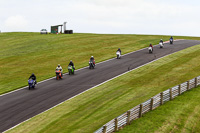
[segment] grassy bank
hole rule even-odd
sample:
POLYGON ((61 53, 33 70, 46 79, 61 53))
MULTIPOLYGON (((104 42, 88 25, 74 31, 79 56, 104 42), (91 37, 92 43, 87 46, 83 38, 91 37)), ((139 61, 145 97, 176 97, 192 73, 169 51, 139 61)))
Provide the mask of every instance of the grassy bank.
POLYGON ((46 112, 39 115, 20 125, 9 132, 16 132, 20 133, 24 132, 28 133, 29 132, 35 133, 36 132, 42 133, 57 132, 74 132, 78 133, 83 132, 87 132, 89 133, 94 131, 110 120, 120 115, 135 106, 147 100, 153 96, 171 87, 186 81, 190 79, 200 75, 200 64, 199 60, 200 56, 200 44, 186 49, 168 56, 157 61, 142 67, 131 72, 125 75, 119 77, 100 86, 90 90, 72 99, 67 101, 60 105, 46 112))
POLYGON ((169 102, 146 114, 141 118, 137 120, 132 122, 132 124, 119 131, 119 133, 136 133, 141 132, 139 133, 144 133, 148 132, 149 133, 153 132, 158 133, 167 133, 171 132, 184 133, 199 132, 200 130, 200 103, 199 105, 200 97, 200 87, 191 90, 174 99, 174 100, 169 102))
MULTIPOLYGON (((88 65, 87 62, 92 54, 95 58, 97 62, 98 62, 114 57, 116 49, 120 47, 122 49, 122 53, 126 53, 146 47, 151 43, 156 45, 162 37, 164 41, 165 40, 169 40, 169 36, 162 36, 140 35, 128 35, 94 34, 74 34, 68 35, 64 34, 56 35, 51 34, 45 35, 41 35, 38 33, 1 33, 0 36, 0 82, 1 80, 0 89, 0 94, 2 94, 16 89, 27 85, 27 79, 31 73, 35 73, 39 82, 40 81, 52 77, 55 75, 54 71, 58 63, 62 65, 65 73, 68 62, 72 59, 77 69, 88 65)), ((176 39, 180 38, 193 39, 198 39, 200 38, 179 37, 175 37, 176 39)))
POLYGON ((11 91, 17 88, 27 85, 27 79, 31 73, 35 73, 39 81, 49 78, 55 75, 54 71, 58 63, 62 65, 65 73, 66 71, 67 65, 71 59, 77 68, 80 68, 87 65, 89 58, 93 55, 98 63, 99 62, 111 58, 115 56, 115 51, 120 47, 123 53, 130 52, 147 46, 150 42, 154 44, 158 42, 161 37, 166 40, 170 37, 164 36, 151 36, 129 35, 114 35, 92 34, 76 34, 68 35, 64 34, 56 35, 51 34, 47 35, 41 35, 38 33, 1 33, 0 36, 0 82, 1 80, 0 89, 0 94, 11 91))

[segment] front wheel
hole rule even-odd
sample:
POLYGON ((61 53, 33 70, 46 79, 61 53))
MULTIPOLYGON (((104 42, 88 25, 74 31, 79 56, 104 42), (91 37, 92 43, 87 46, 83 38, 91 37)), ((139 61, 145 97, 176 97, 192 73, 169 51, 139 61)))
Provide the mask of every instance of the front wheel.
POLYGON ((29 84, 29 86, 29 91, 31 88, 29 84))

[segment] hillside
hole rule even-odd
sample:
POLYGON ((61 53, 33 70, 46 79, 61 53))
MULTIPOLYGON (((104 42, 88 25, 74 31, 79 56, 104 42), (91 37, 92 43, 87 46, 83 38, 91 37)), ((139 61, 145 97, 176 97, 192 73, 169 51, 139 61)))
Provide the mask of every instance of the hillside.
MULTIPOLYGON (((97 62, 103 61, 113 57, 115 57, 115 52, 117 48, 121 48, 123 54, 140 49, 146 47, 151 43, 156 45, 162 37, 163 40, 168 40, 170 36, 162 36, 140 35, 129 35, 95 34, 70 34, 72 35, 60 34, 58 35, 54 34, 42 35, 38 33, 0 33, 0 69, 1 67, 0 76, 0 94, 8 92, 27 85, 27 80, 29 76, 33 73, 35 73, 38 81, 41 81, 48 78, 55 76, 54 72, 57 64, 61 64, 61 65, 66 73, 66 67, 71 59, 75 63, 76 69, 81 68, 88 65, 88 61, 91 55, 93 55, 97 62)), ((177 39, 182 37, 174 37, 177 39)))
POLYGON ((108 82, 100 86, 90 90, 70 100, 66 101, 62 104, 48 111, 41 114, 20 125, 12 130, 7 132, 75 132, 92 132, 98 129, 104 124, 110 120, 120 115, 128 110, 133 107, 145 101, 151 97, 171 87, 186 81, 199 75, 200 71, 199 70, 200 65, 199 61, 200 51, 200 44, 186 49, 168 56, 152 63, 142 67, 108 82))

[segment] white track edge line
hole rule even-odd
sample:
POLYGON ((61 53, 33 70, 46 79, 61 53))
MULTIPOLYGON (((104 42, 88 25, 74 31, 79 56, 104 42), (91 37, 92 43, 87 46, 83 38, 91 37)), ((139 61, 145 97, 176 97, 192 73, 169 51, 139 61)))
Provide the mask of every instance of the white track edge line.
MULTIPOLYGON (((123 73, 114 77, 103 82, 99 84, 84 91, 66 100, 56 105, 55 105, 52 107, 34 116, 16 125, 2 132, 4 133, 12 129, 25 122, 33 118, 34 117, 35 117, 54 108, 67 101, 72 99, 73 98, 74 98, 90 90, 103 84, 110 81, 111 80, 112 80, 128 73, 139 68, 149 64, 165 57, 175 53, 178 52, 179 51, 174 52, 170 54, 164 56, 151 61, 147 63, 137 67, 129 71, 123 73)), ((136 52, 135 50, 134 52, 136 52)), ((82 67, 81 69, 83 69, 82 67)))

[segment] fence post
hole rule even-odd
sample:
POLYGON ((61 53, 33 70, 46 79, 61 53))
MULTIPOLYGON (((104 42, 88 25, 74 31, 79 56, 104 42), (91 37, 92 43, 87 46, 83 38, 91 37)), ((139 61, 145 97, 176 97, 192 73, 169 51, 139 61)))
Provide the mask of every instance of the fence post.
POLYGON ((106 133, 107 126, 103 126, 103 133, 106 133))
POLYGON ((127 124, 130 125, 130 111, 127 111, 127 124))
POLYGON ((118 131, 118 118, 115 118, 115 132, 118 131))
POLYGON ((161 99, 160 103, 162 106, 163 102, 163 92, 161 92, 160 95, 160 99, 161 99))
POLYGON ((151 98, 150 110, 153 110, 153 100, 155 99, 151 98))
POLYGON ((140 109, 139 114, 139 118, 142 117, 143 104, 140 104, 140 109))
POLYGON ((181 93, 181 84, 179 84, 178 90, 179 96, 181 93))
POLYGON ((190 86, 190 81, 191 80, 187 81, 187 90, 189 90, 190 86))
POLYGON ((170 100, 174 99, 172 97, 172 88, 170 88, 170 100))
POLYGON ((196 89, 197 85, 198 80, 196 76, 195 81, 195 87, 196 89))

